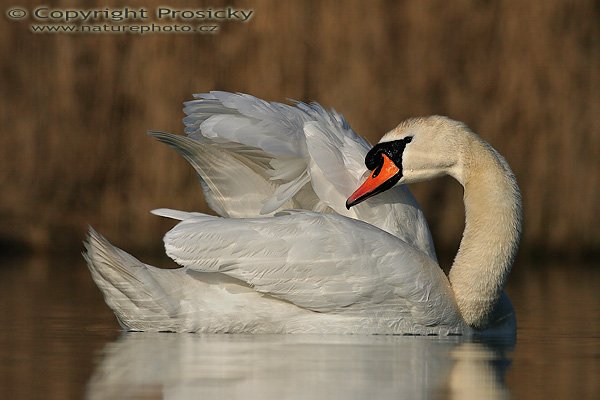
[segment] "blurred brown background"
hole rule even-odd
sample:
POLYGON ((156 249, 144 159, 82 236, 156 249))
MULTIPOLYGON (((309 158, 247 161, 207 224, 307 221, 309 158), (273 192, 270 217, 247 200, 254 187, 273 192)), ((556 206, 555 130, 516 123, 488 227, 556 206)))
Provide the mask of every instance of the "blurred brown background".
MULTIPOLYGON (((0 26, 1 79, 0 86, 0 245, 3 251, 78 252, 88 224, 92 225, 118 245, 132 251, 161 250, 160 238, 171 224, 147 213, 156 207, 206 211, 201 192, 191 168, 174 151, 146 136, 148 128, 182 133, 182 103, 198 91, 223 90, 244 92, 270 100, 313 100, 344 113, 354 129, 373 142, 406 117, 439 113, 465 122, 507 157, 517 176, 524 196, 526 221, 522 254, 538 258, 590 258, 598 254, 600 239, 598 216, 600 141, 600 4, 596 1, 542 0, 536 1, 275 1, 174 2, 169 7, 190 8, 229 6, 254 10, 253 18, 246 23, 221 22, 219 34, 35 34, 29 31, 30 20, 15 22, 3 17, 0 26)), ((462 199, 459 185, 446 178, 412 187, 425 210, 443 260, 450 260, 460 238, 463 221, 462 199)), ((129 1, 126 5, 151 10, 164 2, 129 1)), ((119 7, 121 2, 86 2, 86 8, 119 7)), ((45 2, 48 6, 66 8, 67 2, 45 2)), ((18 4, 30 9, 40 4, 24 1, 18 4)))

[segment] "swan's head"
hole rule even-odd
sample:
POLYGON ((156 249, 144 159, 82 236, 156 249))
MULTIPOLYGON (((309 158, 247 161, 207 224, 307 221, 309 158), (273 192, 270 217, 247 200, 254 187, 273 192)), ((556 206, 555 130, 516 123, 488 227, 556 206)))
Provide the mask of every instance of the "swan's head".
POLYGON ((444 175, 451 175, 460 180, 462 154, 467 142, 470 131, 463 123, 439 116, 431 116, 423 118, 414 118, 404 121, 397 127, 383 136, 379 143, 370 150, 365 159, 365 163, 368 169, 372 171, 366 180, 347 200, 345 207, 349 208, 375 195, 398 185, 418 182, 427 180, 444 175))

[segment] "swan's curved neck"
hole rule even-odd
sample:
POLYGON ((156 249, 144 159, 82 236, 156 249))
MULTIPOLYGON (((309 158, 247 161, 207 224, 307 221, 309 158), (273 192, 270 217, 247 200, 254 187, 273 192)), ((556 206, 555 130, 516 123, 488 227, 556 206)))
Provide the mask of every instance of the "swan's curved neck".
POLYGON ((506 161, 490 146, 477 137, 472 136, 462 156, 459 168, 452 175, 464 186, 465 228, 459 249, 449 274, 449 279, 453 289, 458 306, 465 321, 470 325, 479 329, 485 328, 491 321, 492 314, 504 287, 515 257, 520 237, 522 220, 521 211, 521 198, 515 178, 506 161))

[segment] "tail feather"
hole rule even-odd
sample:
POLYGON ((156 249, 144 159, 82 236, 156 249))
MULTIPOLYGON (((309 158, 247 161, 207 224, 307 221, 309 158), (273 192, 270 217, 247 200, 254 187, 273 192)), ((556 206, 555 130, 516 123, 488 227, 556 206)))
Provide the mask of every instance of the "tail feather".
POLYGON ((90 227, 87 239, 84 243, 86 250, 83 254, 94 280, 103 293, 105 301, 114 312, 122 326, 131 330, 148 330, 149 326, 153 330, 179 330, 182 323, 181 319, 180 306, 173 295, 172 289, 177 287, 174 281, 179 280, 183 272, 179 270, 163 270, 144 264, 129 254, 115 247, 90 227))

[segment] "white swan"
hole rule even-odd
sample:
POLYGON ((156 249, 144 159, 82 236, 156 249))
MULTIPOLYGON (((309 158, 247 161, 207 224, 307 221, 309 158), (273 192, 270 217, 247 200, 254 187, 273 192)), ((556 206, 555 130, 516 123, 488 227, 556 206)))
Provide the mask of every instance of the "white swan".
POLYGON ((266 102, 247 95, 211 91, 186 104, 186 137, 154 132, 153 136, 177 149, 198 172, 208 204, 225 219, 203 214, 161 209, 152 213, 181 220, 164 238, 167 254, 184 268, 167 270, 146 265, 114 246, 90 228, 85 257, 93 277, 121 324, 129 330, 195 332, 441 334, 469 334, 481 332, 515 332, 514 311, 503 289, 517 249, 521 227, 520 195, 514 176, 504 159, 490 146, 460 122, 437 116, 407 120, 385 135, 372 150, 366 141, 354 133, 342 116, 313 103, 292 106, 266 102), (449 174, 464 186, 466 223, 461 245, 448 278, 438 266, 425 219, 405 184, 429 179, 449 174), (364 183, 356 190, 367 171, 363 163, 372 171, 364 183))

